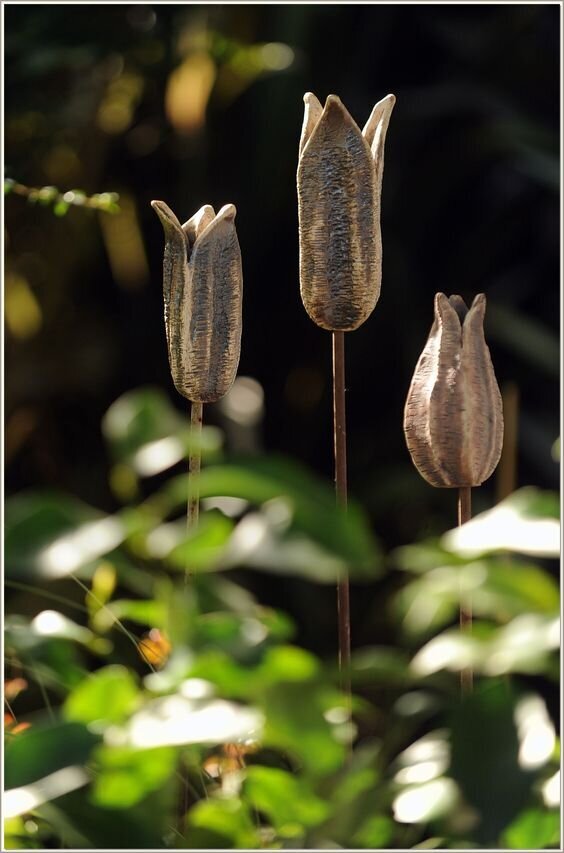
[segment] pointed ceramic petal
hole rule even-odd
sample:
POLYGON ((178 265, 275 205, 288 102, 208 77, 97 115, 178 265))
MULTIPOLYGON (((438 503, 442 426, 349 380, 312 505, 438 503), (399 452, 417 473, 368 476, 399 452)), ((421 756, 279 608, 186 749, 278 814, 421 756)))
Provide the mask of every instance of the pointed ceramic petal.
POLYGON ((337 97, 330 94, 320 118, 313 130, 299 160, 297 177, 299 212, 300 260, 300 286, 303 303, 311 319, 324 329, 347 331, 355 329, 365 321, 375 307, 380 291, 381 267, 381 247, 375 174, 370 148, 353 119, 337 97))
POLYGON ((489 478, 497 466, 501 455, 504 429, 502 400, 489 351, 484 336, 484 320, 486 304, 485 294, 478 294, 475 299, 464 321, 462 332, 462 367, 465 384, 465 396, 468 422, 469 445, 467 449, 470 462, 473 483, 479 485, 489 478))
POLYGON ((150 203, 160 219, 165 235, 165 246, 163 264, 163 286, 165 326, 171 374, 176 385, 185 370, 182 358, 183 347, 181 338, 185 303, 189 284, 188 254, 189 250, 187 238, 179 221, 173 212, 163 201, 155 200, 150 203))
POLYGON ((380 193, 382 183, 384 163, 384 149, 387 130, 396 99, 393 94, 388 94, 375 105, 369 118, 362 132, 371 148, 372 155, 375 163, 378 190, 380 193))
POLYGON ((427 343, 416 367, 405 407, 404 426, 406 441, 414 463, 423 477, 436 487, 477 487, 491 475, 499 460, 503 438, 502 402, 483 332, 483 324, 486 301, 483 294, 477 295, 469 311, 460 296, 451 296, 448 300, 442 293, 435 296, 435 320, 427 343))
POLYGON ((224 206, 213 220, 198 235, 189 265, 192 285, 187 306, 183 359, 188 367, 184 380, 182 393, 190 399, 202 402, 214 402, 226 393, 234 381, 239 363, 242 320, 242 274, 241 255, 234 222, 236 211, 234 204, 224 206))
POLYGON ((198 212, 183 224, 182 228, 188 239, 191 250, 200 235, 213 220, 215 216, 214 208, 210 205, 203 205, 198 212))
POLYGON ((317 97, 312 92, 307 92, 304 96, 305 109, 299 148, 299 154, 301 154, 322 114, 323 109, 317 97))
POLYGON ((414 463, 422 476, 432 485, 438 487, 449 487, 460 485, 457 481, 459 474, 459 456, 457 444, 459 437, 460 384, 459 379, 461 348, 461 327, 458 315, 444 294, 440 293, 435 296, 433 325, 427 341, 416 367, 408 394, 404 414, 404 427, 406 442, 414 463))

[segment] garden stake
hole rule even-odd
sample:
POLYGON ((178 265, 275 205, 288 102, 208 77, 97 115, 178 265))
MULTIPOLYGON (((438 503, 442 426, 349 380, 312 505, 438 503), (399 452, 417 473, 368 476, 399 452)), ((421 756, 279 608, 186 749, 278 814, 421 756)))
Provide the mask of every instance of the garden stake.
MULTIPOLYGON (((189 447, 187 522, 187 531, 189 532, 197 526, 199 518, 199 480, 201 464, 201 440, 203 416, 203 402, 191 402, 191 419, 189 447)), ((188 566, 185 577, 187 581, 190 572, 188 566)))
MULTIPOLYGON (((346 508, 347 502, 346 422, 345 387, 345 353, 343 332, 332 332, 333 351, 333 393, 335 480, 337 503, 346 508)), ((347 574, 343 573, 338 579, 337 592, 338 625, 339 641, 339 667, 341 674, 343 689, 349 703, 351 695, 350 666, 351 635, 350 620, 349 580, 347 574)))
MULTIPOLYGON (((469 310, 461 296, 455 295, 448 298, 442 293, 437 293, 434 302, 434 321, 426 344, 416 366, 407 397, 404 413, 404 433, 411 457, 420 474, 434 487, 458 488, 458 525, 463 524, 471 518, 471 488, 479 486, 490 477, 499 462, 503 441, 503 414, 501 397, 483 330, 486 301, 485 294, 477 294, 469 310)), ((462 630, 470 630, 472 621, 471 602, 465 599, 460 605, 460 625, 462 630)), ((464 691, 472 688, 472 670, 461 671, 461 686, 464 691)))
MULTIPOLYGON (((152 206, 159 217, 165 233, 163 273, 164 317, 170 368, 176 389, 191 402, 191 413, 187 510, 187 527, 190 532, 197 526, 199 518, 199 479, 201 463, 201 435, 204 403, 215 402, 227 393, 234 381, 239 363, 242 320, 242 270, 240 250, 234 223, 236 208, 233 204, 224 205, 216 216, 212 206, 205 205, 183 225, 163 201, 152 201, 152 206)), ((179 774, 182 785, 178 814, 179 831, 183 829, 184 818, 189 806, 188 773, 180 758, 179 774)), ((191 573, 187 564, 184 578, 187 584, 191 573)), ((207 791, 200 768, 203 790, 207 791)))
MULTIPOLYGON (((312 92, 304 95, 305 110, 300 143, 297 175, 300 259, 300 292, 306 312, 318 326, 332 332, 335 482, 337 502, 346 508, 347 492, 344 332, 357 329, 372 313, 380 294, 382 262, 380 214, 386 131, 395 101, 394 95, 388 95, 376 104, 362 132, 337 96, 329 95, 323 108, 312 92)), ((350 616, 348 575, 345 570, 338 580, 337 593, 339 660, 342 687, 350 709, 350 616)))
MULTIPOLYGON (((471 519, 471 487, 461 487, 458 491, 458 526, 462 525, 471 519)), ((465 596, 461 593, 459 617, 460 631, 466 633, 471 633, 472 629, 472 603, 470 593, 465 596)), ((473 672, 472 667, 466 667, 460 671, 460 686, 463 693, 471 692, 473 688, 473 672)))
POLYGON ((199 478, 201 463, 201 434, 204 403, 215 402, 227 393, 234 381, 239 363, 242 319, 242 278, 241 255, 234 223, 236 208, 233 204, 224 205, 216 216, 211 205, 205 205, 190 219, 182 225, 169 207, 162 201, 152 201, 152 206, 159 217, 165 233, 165 246, 163 266, 163 284, 165 327, 172 378, 179 393, 191 401, 191 415, 187 515, 187 526, 190 531, 197 525, 199 516, 199 478))

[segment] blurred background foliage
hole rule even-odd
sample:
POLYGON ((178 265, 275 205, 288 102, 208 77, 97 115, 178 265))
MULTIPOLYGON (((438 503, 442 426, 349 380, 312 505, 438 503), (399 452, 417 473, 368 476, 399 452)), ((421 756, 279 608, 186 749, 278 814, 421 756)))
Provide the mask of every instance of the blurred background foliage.
POLYGON ((558 725, 556 488, 558 483, 559 8, 545 5, 440 6, 202 5, 12 6, 5 8, 5 218, 6 426, 7 787, 15 791, 7 839, 11 847, 300 847, 447 847, 500 845, 516 849, 558 846, 558 725), (346 341, 351 512, 345 519, 332 505, 330 337, 308 320, 299 298, 295 178, 303 92, 338 93, 362 127, 375 101, 391 90, 398 97, 387 140, 382 219, 384 270, 381 300, 369 321, 346 341), (431 321, 435 291, 488 294, 487 336, 506 407, 506 450, 496 476, 474 496, 475 512, 495 508, 477 530, 478 551, 441 535, 455 523, 454 495, 425 485, 410 462, 401 430, 403 402, 431 321), (202 526, 188 540, 181 513, 186 491, 187 406, 174 392, 168 369, 162 313, 162 230, 148 203, 162 197, 185 220, 203 204, 236 203, 245 282, 241 377, 225 400, 205 411, 202 526), (335 674, 334 578, 344 563, 352 572, 356 749, 343 769, 344 745, 351 736, 335 674), (460 584, 472 594, 477 622, 472 639, 454 631, 460 584), (475 695, 458 702, 458 669, 471 662, 478 675, 475 695), (187 560, 196 574, 192 586, 181 580, 187 560))

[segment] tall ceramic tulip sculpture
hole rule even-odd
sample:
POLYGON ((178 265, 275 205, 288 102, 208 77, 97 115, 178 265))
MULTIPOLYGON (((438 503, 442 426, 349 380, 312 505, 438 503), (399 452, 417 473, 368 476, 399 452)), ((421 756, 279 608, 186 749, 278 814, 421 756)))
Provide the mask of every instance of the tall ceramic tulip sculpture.
POLYGON ((179 393, 191 402, 191 431, 189 473, 188 527, 197 523, 199 508, 198 476, 200 469, 200 451, 203 404, 216 401, 227 393, 234 381, 239 363, 242 319, 242 276, 241 255, 234 222, 236 210, 233 204, 224 205, 216 216, 213 207, 205 205, 195 215, 182 225, 169 207, 162 201, 153 201, 152 206, 161 221, 165 236, 163 279, 165 325, 172 379, 179 393))
MULTIPOLYGON (((379 298, 382 267, 382 248, 380 228, 380 205, 386 132, 395 100, 394 95, 388 95, 376 104, 362 132, 337 96, 329 95, 323 108, 313 93, 305 93, 305 113, 300 143, 297 176, 299 216, 300 270, 300 290, 305 309, 315 323, 333 334, 333 369, 335 478, 338 501, 347 505, 344 333, 358 328, 371 314, 379 298)), ((348 576, 342 576, 338 584, 339 660, 344 677, 345 690, 349 695, 350 629, 348 576)))
MULTIPOLYGON (((502 402, 483 328, 486 300, 484 294, 477 294, 469 310, 461 296, 455 295, 448 298, 442 292, 435 295, 434 310, 435 318, 426 344, 416 366, 407 398, 404 415, 404 432, 411 457, 420 474, 434 487, 458 488, 458 524, 468 521, 471 515, 471 488, 479 486, 490 477, 499 462, 503 441, 503 421, 502 402)), ((461 627, 470 628, 472 619, 471 604, 468 600, 461 605, 460 615, 461 627)), ((461 677, 463 689, 472 687, 472 671, 464 670, 461 677)))

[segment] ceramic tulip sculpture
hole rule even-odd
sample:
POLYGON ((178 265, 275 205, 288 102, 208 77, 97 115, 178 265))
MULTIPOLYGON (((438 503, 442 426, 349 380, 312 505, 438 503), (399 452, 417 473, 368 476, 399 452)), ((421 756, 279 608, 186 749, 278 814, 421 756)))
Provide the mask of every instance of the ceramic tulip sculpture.
MULTIPOLYGON (((485 294, 477 294, 469 310, 461 296, 437 293, 434 302, 434 321, 426 344, 416 366, 407 397, 404 413, 404 430, 407 445, 413 461, 420 474, 434 487, 458 489, 458 509, 459 525, 470 519, 471 512, 471 488, 479 486, 492 475, 500 459, 503 441, 503 418, 502 401, 483 327, 486 305, 485 294)), ((461 624, 466 627, 471 626, 471 607, 468 599, 461 607, 461 624)), ((471 669, 462 673, 462 686, 468 689, 472 683, 471 669)))
POLYGON ((161 221, 165 236, 163 272, 164 314, 170 369, 176 389, 191 402, 191 427, 188 518, 189 526, 197 521, 199 505, 197 479, 200 467, 200 440, 203 404, 217 401, 229 390, 234 381, 239 363, 242 320, 242 272, 241 255, 234 222, 236 214, 235 206, 227 203, 216 215, 212 206, 205 205, 195 215, 182 225, 169 207, 162 201, 152 201, 152 206, 161 221))
MULTIPOLYGON (((386 131, 395 102, 395 95, 388 95, 376 104, 362 132, 337 95, 329 95, 323 107, 312 92, 304 95, 305 111, 299 150, 297 178, 299 225, 300 288, 303 304, 310 318, 320 327, 333 333, 333 371, 335 476, 337 499, 346 506, 347 497, 344 333, 358 328, 371 314, 379 298, 382 272, 382 245, 380 227, 380 212, 386 131)), ((347 671, 350 660, 350 626, 348 577, 340 577, 338 584, 339 658, 345 692, 351 695, 347 671)))

